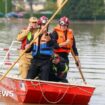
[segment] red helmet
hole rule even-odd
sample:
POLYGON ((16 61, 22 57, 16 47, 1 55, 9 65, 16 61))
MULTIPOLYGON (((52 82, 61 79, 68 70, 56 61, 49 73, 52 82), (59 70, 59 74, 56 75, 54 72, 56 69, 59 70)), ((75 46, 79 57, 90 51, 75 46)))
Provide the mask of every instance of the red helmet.
POLYGON ((70 23, 69 19, 65 16, 63 17, 61 17, 59 21, 59 24, 62 25, 67 25, 67 27, 70 23))
POLYGON ((46 24, 48 20, 49 19, 45 16, 43 16, 39 18, 38 23, 39 25, 46 24))

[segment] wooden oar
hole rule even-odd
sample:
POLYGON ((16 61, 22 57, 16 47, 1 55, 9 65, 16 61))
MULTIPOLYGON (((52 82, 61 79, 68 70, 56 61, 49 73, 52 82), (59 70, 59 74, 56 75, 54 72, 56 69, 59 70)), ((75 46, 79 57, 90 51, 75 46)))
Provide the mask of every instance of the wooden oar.
POLYGON ((0 81, 5 78, 5 77, 11 70, 15 65, 21 58, 24 54, 31 46, 33 44, 34 40, 36 40, 37 37, 41 34, 43 30, 44 29, 48 26, 48 25, 58 13, 64 6, 68 1, 69 0, 65 0, 61 5, 52 16, 48 21, 44 27, 43 28, 43 29, 41 29, 39 33, 35 34, 35 35, 34 39, 30 42, 29 47, 24 50, 24 51, 15 62, 15 63, 11 65, 11 66, 6 72, 0 79, 0 81))
MULTIPOLYGON (((84 76, 80 67, 78 66, 80 65, 76 65, 80 73, 82 79, 85 84, 87 84, 85 80, 84 76)), ((76 63, 77 62, 78 62, 74 53, 73 49, 71 47, 70 51, 71 49, 71 53, 76 63)))

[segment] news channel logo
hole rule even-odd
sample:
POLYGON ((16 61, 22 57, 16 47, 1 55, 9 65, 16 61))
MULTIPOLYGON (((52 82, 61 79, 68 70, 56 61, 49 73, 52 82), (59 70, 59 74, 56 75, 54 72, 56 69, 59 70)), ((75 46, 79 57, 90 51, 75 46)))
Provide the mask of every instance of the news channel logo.
POLYGON ((14 95, 13 91, 5 90, 0 90, 0 96, 3 97, 13 97, 14 95))

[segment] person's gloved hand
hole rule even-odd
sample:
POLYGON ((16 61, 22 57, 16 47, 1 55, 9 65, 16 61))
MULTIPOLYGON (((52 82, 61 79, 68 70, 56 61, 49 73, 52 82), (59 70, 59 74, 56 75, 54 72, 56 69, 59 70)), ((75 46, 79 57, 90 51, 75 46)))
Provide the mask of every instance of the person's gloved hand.
POLYGON ((81 69, 81 64, 79 60, 76 62, 77 67, 81 69))

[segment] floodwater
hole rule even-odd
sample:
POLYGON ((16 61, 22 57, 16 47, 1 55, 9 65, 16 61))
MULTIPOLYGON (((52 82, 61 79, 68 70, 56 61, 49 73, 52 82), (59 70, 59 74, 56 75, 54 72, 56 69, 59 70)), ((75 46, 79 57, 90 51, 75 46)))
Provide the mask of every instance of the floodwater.
MULTIPOLYGON (((99 21, 89 22, 83 22, 77 21, 79 22, 72 22, 71 27, 73 29, 76 41, 80 59, 84 76, 87 82, 88 83, 93 85, 97 88, 96 89, 89 103, 89 105, 105 105, 105 23, 104 21, 100 22, 99 21)), ((20 29, 26 26, 28 21, 26 20, 16 20, 14 19, 10 20, 0 19, 0 63, 2 66, 3 59, 5 55, 6 51, 4 51, 4 48, 9 48, 13 40, 16 40, 17 33, 21 30, 20 29)), ((81 81, 80 76, 78 69, 76 67, 73 59, 70 54, 70 70, 68 73, 68 78, 70 82, 73 82, 78 84, 82 83, 82 79, 81 81)), ((12 100, 9 98, 0 97, 0 105, 22 105, 19 103, 17 103, 12 100)), ((9 57, 12 59, 11 62, 15 60, 17 58, 18 54, 17 52, 16 55, 15 55, 12 54, 14 53, 10 53, 9 57), (13 58, 12 55, 14 56, 13 58)), ((16 71, 11 71, 11 73, 14 73, 16 71)), ((53 24, 50 28, 50 31, 52 28, 53 24)), ((2 70, 2 72, 5 72, 5 70, 2 70)), ((4 68, 8 66, 6 65, 5 65, 4 68)), ((26 105, 31 105, 29 104, 23 104, 26 105)))

